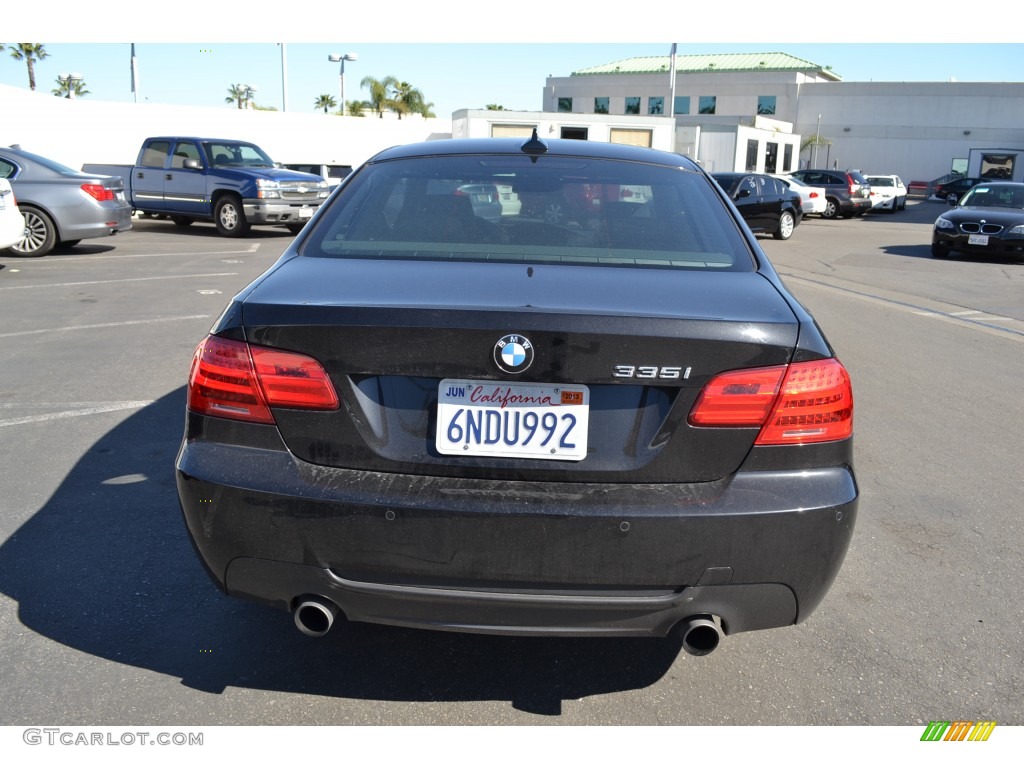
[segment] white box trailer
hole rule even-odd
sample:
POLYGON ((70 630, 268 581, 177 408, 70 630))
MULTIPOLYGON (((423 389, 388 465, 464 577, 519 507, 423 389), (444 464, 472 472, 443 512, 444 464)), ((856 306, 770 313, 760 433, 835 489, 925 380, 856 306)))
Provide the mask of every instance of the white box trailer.
POLYGON ((1024 148, 973 148, 969 150, 967 176, 975 178, 995 179, 1009 181, 1024 182, 1024 148))

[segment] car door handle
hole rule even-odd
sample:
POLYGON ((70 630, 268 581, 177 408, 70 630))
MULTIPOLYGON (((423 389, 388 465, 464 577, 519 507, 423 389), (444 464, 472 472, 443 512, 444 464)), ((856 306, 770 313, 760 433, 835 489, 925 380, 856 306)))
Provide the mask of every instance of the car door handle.
POLYGON ((172 174, 168 173, 166 174, 165 175, 165 180, 172 180, 173 176, 172 174))

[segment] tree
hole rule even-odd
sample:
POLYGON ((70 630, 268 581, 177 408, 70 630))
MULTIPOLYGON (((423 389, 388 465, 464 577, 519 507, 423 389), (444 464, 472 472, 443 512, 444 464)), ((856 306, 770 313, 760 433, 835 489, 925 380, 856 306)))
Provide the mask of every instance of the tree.
POLYGON ((368 102, 360 100, 346 101, 346 115, 353 117, 365 117, 365 110, 370 109, 371 105, 368 102))
POLYGON ((426 102, 422 91, 403 81, 396 84, 393 88, 393 104, 400 120, 403 114, 419 114, 425 117, 435 117, 431 110, 433 103, 426 102))
POLYGON ((391 109, 393 105, 390 92, 398 83, 397 79, 390 75, 380 80, 368 76, 363 78, 360 84, 362 88, 367 88, 370 93, 369 105, 371 109, 377 113, 379 118, 383 118, 383 113, 385 109, 391 109))
POLYGON ((337 106, 337 102, 334 97, 328 94, 322 94, 315 100, 315 109, 322 109, 326 115, 329 111, 329 110, 337 106))
POLYGON ((253 98, 255 90, 252 86, 241 84, 232 84, 228 89, 229 96, 225 98, 225 103, 230 103, 237 102, 237 107, 239 110, 246 109, 249 103, 253 98))
POLYGON ((63 80, 59 77, 55 80, 57 87, 53 88, 52 92, 54 96, 69 98, 73 92, 74 97, 84 96, 91 92, 86 89, 84 80, 76 80, 72 81, 70 78, 63 80))
POLYGON ((487 104, 485 108, 490 111, 504 111, 505 109, 503 105, 497 104, 487 104))
POLYGON ((36 87, 34 65, 35 61, 44 59, 49 55, 45 50, 43 44, 20 43, 11 46, 10 51, 11 56, 17 60, 24 60, 27 66, 28 72, 30 90, 35 91, 36 87))

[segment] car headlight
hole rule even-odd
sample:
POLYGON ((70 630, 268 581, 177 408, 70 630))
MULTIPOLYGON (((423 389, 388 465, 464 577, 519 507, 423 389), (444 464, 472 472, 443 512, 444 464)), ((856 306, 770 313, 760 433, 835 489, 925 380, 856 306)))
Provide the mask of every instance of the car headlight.
POLYGON ((951 221, 940 216, 935 222, 934 227, 937 230, 955 230, 956 228, 955 224, 951 221))
POLYGON ((1006 232, 1007 235, 1017 237, 1024 237, 1024 224, 1020 224, 1009 228, 1006 232))
POLYGON ((276 181, 264 179, 257 179, 257 186, 258 188, 257 197, 262 199, 273 198, 281 198, 280 188, 280 184, 276 181))

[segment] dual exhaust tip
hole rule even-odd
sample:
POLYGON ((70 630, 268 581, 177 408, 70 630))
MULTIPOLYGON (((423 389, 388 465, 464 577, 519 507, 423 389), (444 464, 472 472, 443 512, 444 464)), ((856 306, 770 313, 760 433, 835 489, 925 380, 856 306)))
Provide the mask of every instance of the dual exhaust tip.
MULTIPOLYGON (((682 642, 682 648, 688 653, 695 656, 704 656, 716 650, 722 638, 722 631, 711 615, 697 615, 684 620, 676 626, 675 631, 682 642)), ((302 633, 310 637, 319 638, 328 634, 341 610, 331 601, 317 596, 308 596, 301 599, 294 611, 295 624, 302 633)))

